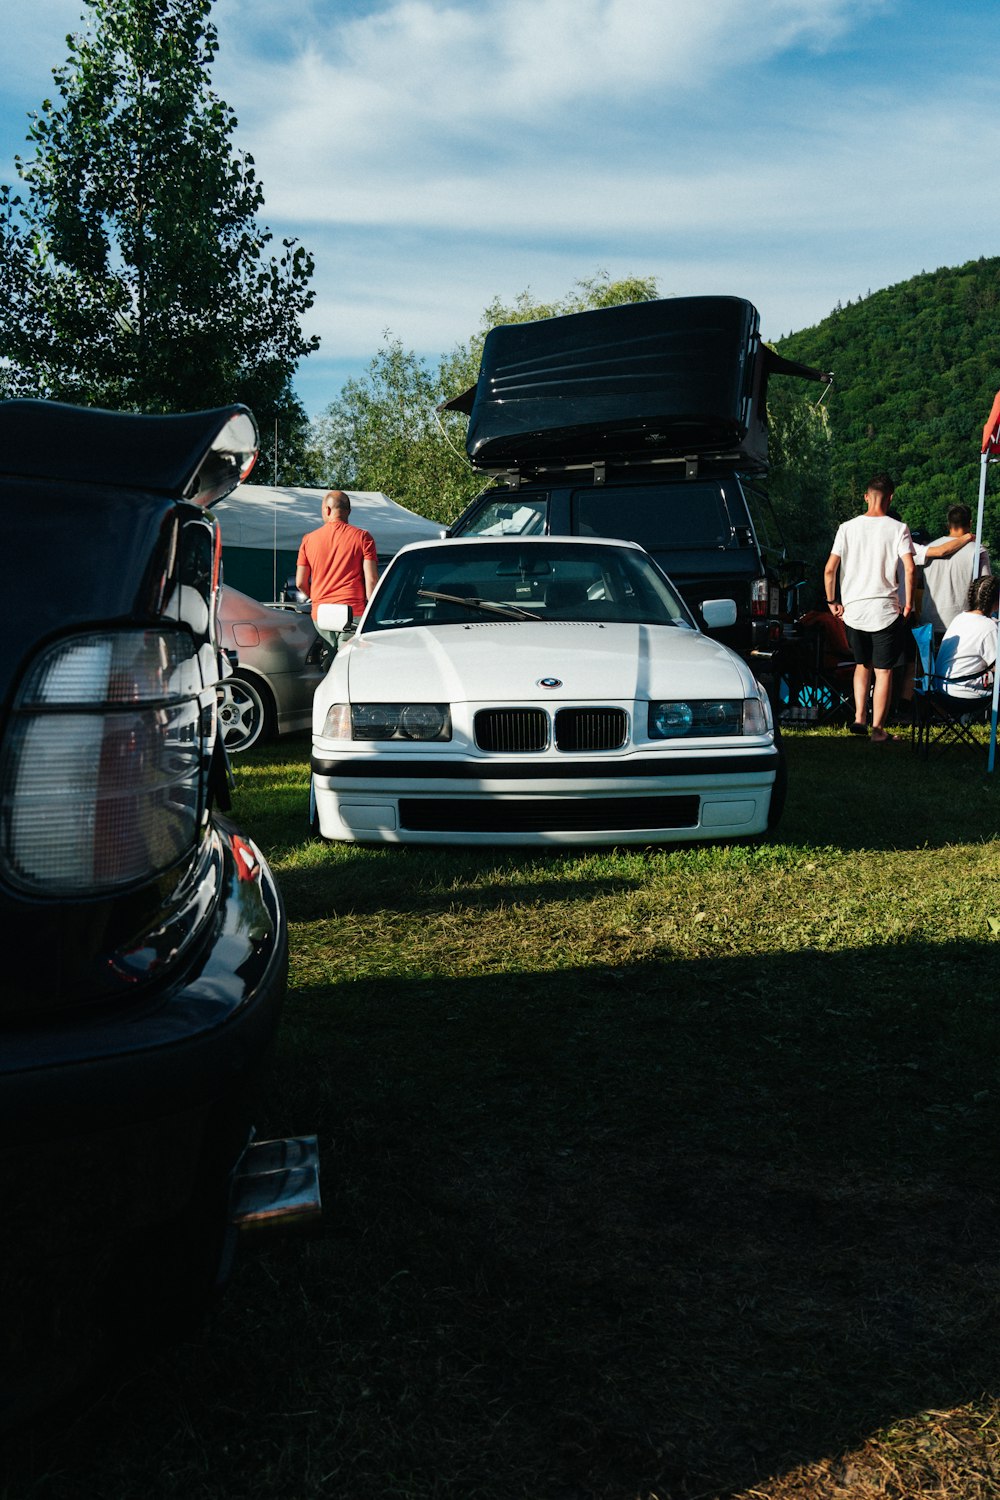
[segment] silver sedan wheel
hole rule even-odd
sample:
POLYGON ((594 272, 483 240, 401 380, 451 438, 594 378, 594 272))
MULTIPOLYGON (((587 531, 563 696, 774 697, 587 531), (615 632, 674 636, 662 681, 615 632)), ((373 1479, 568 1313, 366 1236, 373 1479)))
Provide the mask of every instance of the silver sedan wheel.
POLYGON ((235 674, 222 683, 222 696, 218 713, 220 731, 227 751, 231 754, 238 754, 273 735, 274 710, 266 689, 248 678, 235 674))

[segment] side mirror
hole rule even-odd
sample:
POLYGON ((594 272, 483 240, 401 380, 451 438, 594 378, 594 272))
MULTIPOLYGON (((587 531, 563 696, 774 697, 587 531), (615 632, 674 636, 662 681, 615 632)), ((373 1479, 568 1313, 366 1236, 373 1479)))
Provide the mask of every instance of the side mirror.
POLYGON ((308 597, 302 590, 296 587, 294 576, 287 579, 281 589, 279 597, 281 603, 298 607, 304 606, 309 602, 308 597))
POLYGON ((330 631, 342 631, 352 622, 353 614, 351 606, 347 604, 331 603, 323 603, 318 606, 316 621, 318 627, 330 631))
POLYGON ((700 608, 706 629, 710 630, 726 628, 735 625, 737 620, 737 607, 735 601, 731 599, 714 599, 701 602, 700 608))

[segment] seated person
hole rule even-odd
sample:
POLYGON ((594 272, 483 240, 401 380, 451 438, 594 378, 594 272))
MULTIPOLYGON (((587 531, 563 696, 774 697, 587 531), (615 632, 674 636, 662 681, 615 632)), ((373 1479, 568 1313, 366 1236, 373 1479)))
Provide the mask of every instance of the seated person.
POLYGON ((993 616, 1000 593, 1000 581, 985 575, 975 580, 969 587, 964 610, 955 617, 944 636, 935 661, 934 687, 951 699, 980 700, 991 695, 996 656, 997 623, 993 616))
POLYGON ((828 608, 808 610, 798 618, 797 625, 804 630, 817 630, 821 638, 821 657, 823 670, 827 672, 837 672, 845 668, 853 675, 853 662, 851 651, 842 617, 833 615, 828 608))

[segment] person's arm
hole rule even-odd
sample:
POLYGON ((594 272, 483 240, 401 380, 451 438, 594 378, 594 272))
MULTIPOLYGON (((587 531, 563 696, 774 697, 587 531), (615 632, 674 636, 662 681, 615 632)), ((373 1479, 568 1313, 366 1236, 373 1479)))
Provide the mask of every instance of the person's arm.
POLYGON ((967 545, 974 539, 971 533, 962 533, 944 542, 925 548, 924 553, 925 560, 929 561, 938 558, 950 557, 967 545))
POLYGON ((366 557, 363 561, 363 571, 366 600, 371 598, 378 576, 378 569, 376 561, 366 557))
POLYGON ((296 567, 295 582, 297 588, 308 596, 310 591, 311 574, 311 570, 308 564, 298 563, 296 567))
POLYGON ((903 568, 905 592, 903 609, 902 613, 905 617, 913 612, 915 577, 916 576, 914 558, 912 553, 907 552, 903 554, 901 559, 903 568))
POLYGON ((843 615, 843 605, 835 600, 837 580, 841 559, 836 553, 831 553, 825 566, 824 573, 825 595, 828 606, 832 614, 839 617, 843 615))

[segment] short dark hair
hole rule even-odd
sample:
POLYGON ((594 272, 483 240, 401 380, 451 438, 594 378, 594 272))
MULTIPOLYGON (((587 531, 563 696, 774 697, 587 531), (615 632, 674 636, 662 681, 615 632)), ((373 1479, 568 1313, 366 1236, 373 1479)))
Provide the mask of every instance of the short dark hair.
POLYGON ((894 493, 895 484, 887 472, 877 472, 867 483, 865 493, 872 491, 885 497, 890 496, 894 493))
POLYGON ((950 507, 947 513, 947 521, 949 528, 969 531, 971 518, 971 511, 969 506, 962 503, 956 503, 950 507))

